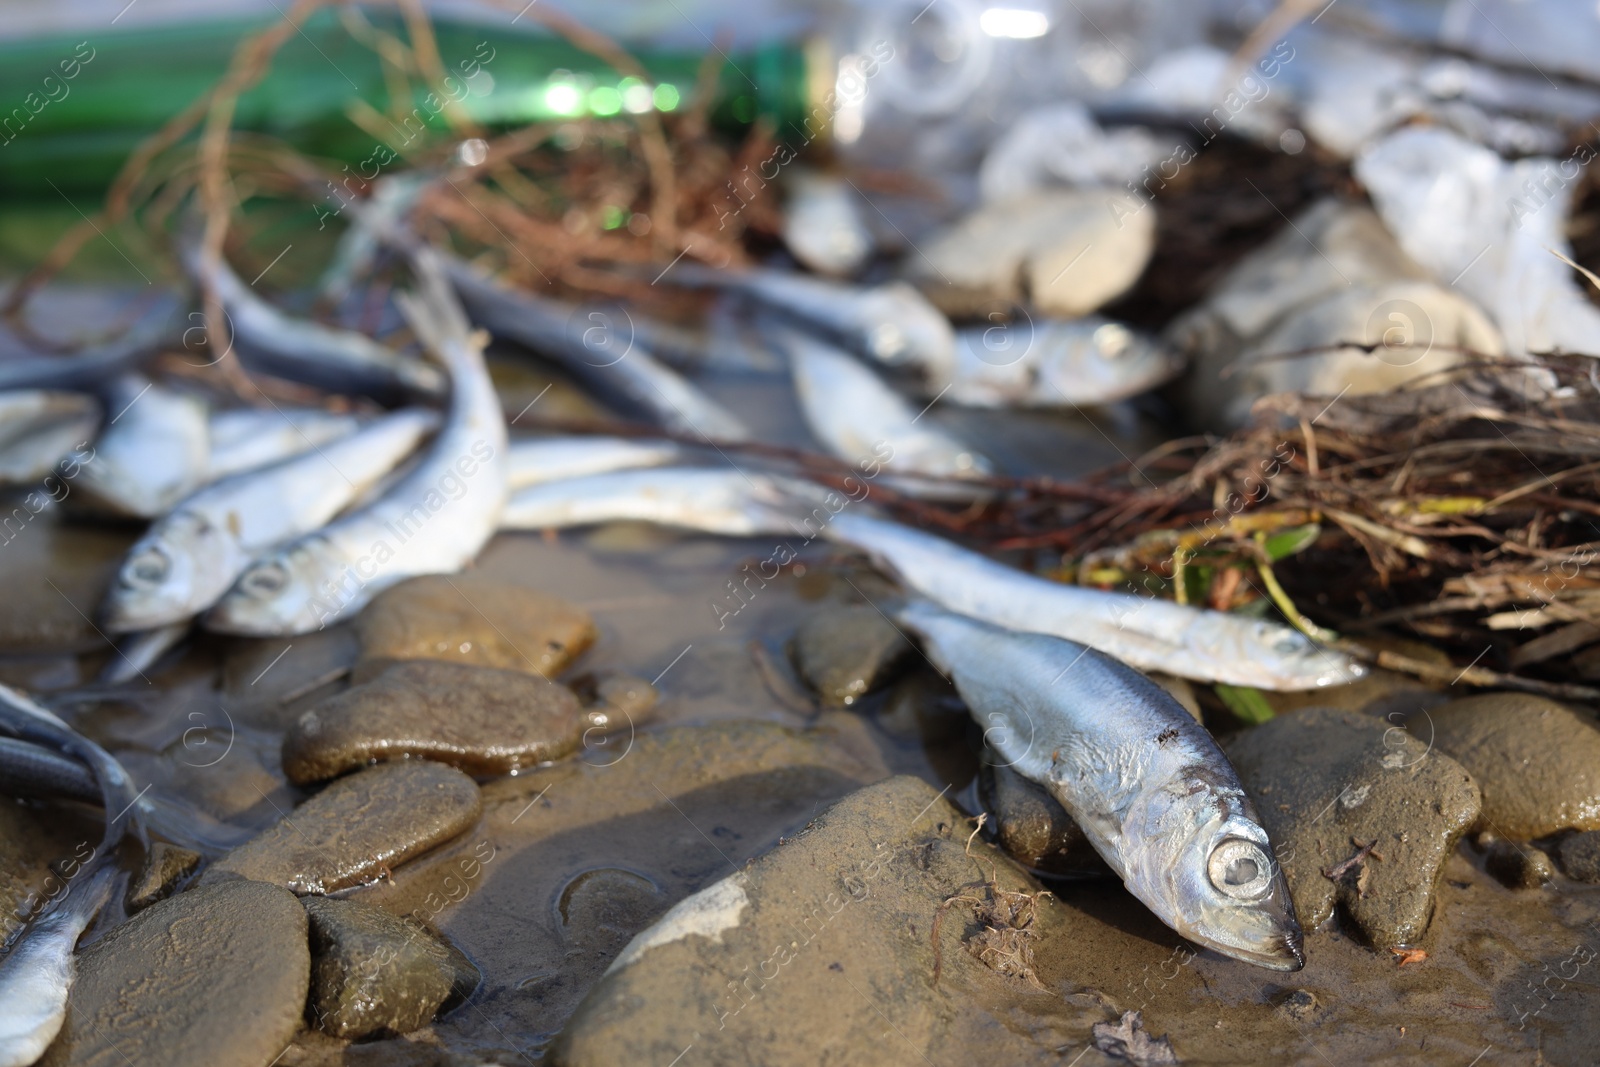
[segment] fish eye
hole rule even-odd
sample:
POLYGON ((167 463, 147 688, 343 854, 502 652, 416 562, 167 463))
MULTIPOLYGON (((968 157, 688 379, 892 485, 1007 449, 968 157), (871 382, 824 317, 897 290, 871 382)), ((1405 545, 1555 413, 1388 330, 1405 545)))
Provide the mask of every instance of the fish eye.
POLYGON ((287 572, 281 563, 273 561, 254 567, 242 580, 242 587, 248 592, 258 595, 269 596, 275 594, 286 586, 288 578, 287 572))
POLYGON ((1270 890, 1272 866, 1264 851, 1256 843, 1240 838, 1229 838, 1220 843, 1213 851, 1208 862, 1208 875, 1214 887, 1225 895, 1237 900, 1253 900, 1262 897, 1270 890))
POLYGON ((896 324, 887 322, 879 324, 872 328, 868 336, 868 345, 871 351, 881 358, 891 358, 900 354, 907 346, 907 340, 903 332, 896 324))
POLYGON ((158 547, 152 546, 130 559, 122 574, 129 583, 158 583, 166 578, 171 568, 171 561, 167 554, 158 547))
POLYGON ((1095 329, 1092 336, 1093 342, 1098 351, 1107 358, 1116 359, 1127 353, 1132 343, 1132 334, 1126 327, 1118 323, 1108 322, 1095 329))

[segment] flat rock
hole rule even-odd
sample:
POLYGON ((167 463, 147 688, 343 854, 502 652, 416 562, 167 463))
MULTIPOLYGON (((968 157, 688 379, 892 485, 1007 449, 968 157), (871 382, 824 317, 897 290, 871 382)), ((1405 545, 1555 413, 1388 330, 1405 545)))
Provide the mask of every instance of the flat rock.
POLYGON ((1075 992, 1065 979, 1072 957, 1063 908, 1035 895, 1040 887, 1001 853, 980 841, 965 849, 970 823, 933 788, 916 778, 896 777, 853 793, 816 818, 804 833, 681 902, 632 940, 583 1002, 548 1054, 553 1065, 669 1063, 692 1045, 696 1064, 921 1063, 958 1050, 981 1050, 986 1063, 1056 1062, 1056 1048, 1085 1045, 1092 1024, 1114 1018, 1100 998, 1075 992), (998 890, 1026 908, 1019 926, 979 917, 998 890), (994 890, 983 886, 994 871, 994 890))
POLYGON ((281 888, 253 881, 237 881, 189 890, 147 908, 81 951, 64 1031, 40 1063, 53 1067, 126 1067, 130 1064, 158 1064, 167 1067, 265 1067, 274 1062, 302 1024, 310 965, 305 912, 293 896, 281 888))
POLYGON ((224 855, 201 876, 202 885, 236 876, 274 883, 300 894, 323 894, 358 885, 460 834, 476 820, 482 807, 478 787, 470 777, 451 767, 423 759, 380 764, 336 781, 269 828, 224 855))
POLYGON ((1574 880, 1591 883, 1600 883, 1600 831, 1589 831, 1568 836, 1561 844, 1559 854, 1563 871, 1574 880))
POLYGON ((430 1022, 442 1004, 453 995, 466 996, 477 983, 476 973, 462 956, 423 930, 383 910, 356 901, 309 896, 302 900, 309 922, 312 963, 310 1012, 317 1025, 331 1036, 354 1039, 385 1031, 402 1035, 430 1022))
POLYGON ((326 699, 303 713, 283 738, 283 768, 291 781, 302 784, 327 779, 372 761, 419 757, 449 764, 477 776, 496 776, 569 754, 578 748, 585 726, 577 697, 566 687, 528 673, 429 660, 393 661, 372 679, 326 699))
POLYGON ((526 588, 470 574, 425 576, 405 581, 381 593, 359 616, 356 626, 362 647, 357 680, 377 661, 388 659, 431 659, 521 671, 547 676, 556 675, 592 644, 597 634, 590 615, 564 600, 526 588))
MULTIPOLYGON (((1483 792, 1480 827, 1510 841, 1525 841, 1568 829, 1600 830, 1600 729, 1561 703, 1529 694, 1491 693, 1449 702, 1428 712, 1436 747, 1466 767, 1483 792)), ((1413 733, 1429 728, 1412 722, 1413 733)))
POLYGON ((1122 190, 1110 189, 1038 190, 987 205, 928 239, 908 264, 914 279, 942 309, 953 315, 971 315, 1029 301, 1042 313, 1067 318, 1088 314, 1128 290, 1138 278, 1153 252, 1156 210, 1122 190))
POLYGON ((799 674, 825 703, 836 706, 848 706, 882 683, 912 649, 904 635, 872 605, 849 605, 826 610, 810 617, 797 630, 791 649, 799 674))
POLYGON ((1276 846, 1301 923, 1309 930, 1329 920, 1337 903, 1364 940, 1376 947, 1412 944, 1420 940, 1430 920, 1437 883, 1459 837, 1480 815, 1479 789, 1462 766, 1405 730, 1360 713, 1323 708, 1307 708, 1244 731, 1227 746, 1227 753, 1260 811, 1264 827, 1276 846), (1369 843, 1373 854, 1357 860, 1369 843))
POLYGON ((151 844, 139 876, 130 884, 125 898, 129 912, 143 909, 171 895, 177 884, 197 869, 202 859, 201 854, 164 842, 158 841, 151 844))

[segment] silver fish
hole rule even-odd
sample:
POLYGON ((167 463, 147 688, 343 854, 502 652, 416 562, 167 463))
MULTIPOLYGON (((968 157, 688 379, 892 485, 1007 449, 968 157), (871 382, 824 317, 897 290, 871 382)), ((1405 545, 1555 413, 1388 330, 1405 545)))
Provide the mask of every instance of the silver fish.
POLYGON ((962 329, 958 334, 956 364, 945 398, 955 403, 978 407, 1052 407, 1112 404, 1143 393, 1175 378, 1185 367, 1178 355, 1153 339, 1101 316, 1092 315, 1072 320, 1045 320, 962 329))
POLYGON ((190 238, 179 243, 186 269, 197 279, 206 274, 221 300, 238 354, 251 369, 334 392, 367 395, 383 403, 441 395, 446 382, 438 369, 416 358, 403 356, 363 334, 289 316, 262 299, 223 262, 207 273, 202 264, 197 242, 190 238))
MULTIPOLYGON (((789 358, 795 388, 808 426, 827 451, 853 464, 878 458, 890 472, 931 475, 944 480, 980 477, 993 473, 992 464, 981 454, 927 421, 862 362, 828 343, 795 328, 774 329, 775 340, 789 358)), ((918 495, 972 497, 972 490, 944 482, 909 480, 899 487, 918 495)))
POLYGON ((557 481, 620 470, 667 465, 684 458, 684 448, 672 442, 618 437, 580 435, 517 440, 509 443, 507 488, 514 490, 546 482, 557 481))
POLYGON ((59 797, 97 803, 102 799, 99 786, 93 775, 83 764, 44 745, 0 736, 0 792, 14 797, 59 797))
POLYGON ((825 275, 837 276, 854 274, 873 253, 873 236, 863 217, 860 196, 845 179, 830 175, 802 171, 792 174, 787 184, 788 198, 785 205, 782 234, 789 251, 807 268, 825 275))
POLYGON ((0 1067, 28 1067, 40 1058, 55 1039, 64 1023, 69 992, 75 977, 74 948, 87 927, 109 899, 117 871, 108 865, 79 875, 83 882, 70 886, 67 893, 49 912, 34 921, 0 963, 0 1023, 0 1067))
POLYGON ((321 530, 296 539, 253 563, 204 618, 205 627, 225 633, 272 636, 309 632, 354 614, 381 590, 414 575, 455 572, 472 560, 493 534, 506 498, 506 425, 483 359, 484 336, 471 330, 434 253, 421 248, 412 255, 420 286, 415 292, 397 297, 415 332, 450 370, 451 400, 443 428, 418 464, 381 498, 338 519, 321 530))
POLYGON ((666 272, 663 279, 681 285, 733 289, 825 331, 861 355, 889 366, 909 366, 923 373, 928 381, 948 381, 955 359, 955 335, 947 319, 912 285, 898 281, 874 287, 860 287, 800 274, 761 269, 722 271, 681 263, 666 272))
POLYGON ((106 395, 110 420, 95 444, 95 458, 84 466, 77 482, 93 505, 126 517, 152 518, 161 514, 205 480, 209 462, 209 439, 206 406, 199 398, 166 388, 137 375, 127 375, 115 381, 106 395))
POLYGON ((1251 801, 1215 740, 1163 688, 1116 660, 1077 643, 1042 634, 1013 632, 915 600, 894 614, 922 638, 929 657, 948 674, 999 756, 1023 775, 1045 786, 1084 830, 1091 843, 1136 897, 1182 936, 1236 959, 1276 970, 1297 971, 1304 965, 1302 934, 1284 877, 1251 801))
POLYGON ((0 390, 39 389, 61 389, 98 391, 106 380, 135 368, 166 344, 180 340, 175 318, 176 302, 168 297, 156 303, 115 340, 67 355, 36 355, 0 360, 0 390))
POLYGON ((516 492, 509 499, 501 519, 501 529, 518 530, 550 529, 618 521, 641 521, 729 536, 794 533, 793 498, 771 477, 725 469, 668 467, 645 470, 625 470, 535 485, 516 492))
POLYGON ((0 485, 36 483, 48 475, 56 464, 76 448, 87 446, 100 423, 101 408, 94 398, 71 392, 24 390, 0 393, 0 485))
POLYGON ((454 257, 442 257, 446 272, 472 319, 487 328, 496 338, 514 341, 558 361, 562 367, 601 394, 601 398, 676 433, 700 435, 715 440, 746 440, 752 435, 743 421, 660 361, 610 311, 570 306, 501 284, 454 257))
POLYGON ((1366 674, 1363 666, 1343 654, 1320 648, 1299 632, 1284 625, 1132 595, 1065 585, 1021 571, 930 534, 853 510, 835 515, 823 535, 868 553, 909 588, 950 611, 1018 631, 1048 634, 1093 647, 1141 670, 1159 671, 1190 679, 1275 690, 1301 690, 1350 682, 1366 674))
POLYGON ((211 413, 209 424, 210 448, 207 478, 212 481, 248 470, 257 469, 329 443, 353 433, 363 424, 354 414, 327 411, 319 408, 281 408, 275 406, 267 409, 239 408, 211 413))
POLYGON ((411 453, 422 438, 439 424, 437 414, 415 407, 392 413, 350 436, 260 470, 247 472, 210 484, 177 504, 132 546, 107 595, 101 614, 107 631, 119 633, 163 627, 186 620, 214 605, 261 554, 318 530, 411 453))

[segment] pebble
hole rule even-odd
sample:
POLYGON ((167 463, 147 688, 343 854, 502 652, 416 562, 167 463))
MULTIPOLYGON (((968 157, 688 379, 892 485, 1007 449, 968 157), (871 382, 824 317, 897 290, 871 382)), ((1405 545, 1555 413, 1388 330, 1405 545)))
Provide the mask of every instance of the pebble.
POLYGON ((434 659, 552 676, 560 672, 592 644, 598 634, 588 613, 561 599, 477 574, 423 576, 405 581, 381 593, 360 615, 355 625, 361 642, 361 661, 355 677, 358 682, 382 667, 378 662, 387 659, 434 659))
POLYGON ((915 281, 943 311, 958 316, 977 315, 1026 301, 1046 315, 1070 319, 1090 313, 1133 287, 1154 249, 1156 209, 1117 189, 1038 190, 983 207, 928 239, 910 265, 915 281))
POLYGON ((800 677, 830 706, 848 706, 882 684, 913 649, 903 634, 872 605, 849 605, 826 610, 809 617, 797 630, 791 651, 800 677))
POLYGON ((225 854, 202 875, 201 884, 213 884, 230 877, 243 877, 284 886, 298 894, 325 894, 367 882, 396 866, 460 834, 476 820, 482 807, 479 791, 472 779, 454 768, 422 759, 380 764, 338 780, 260 834, 225 854))
POLYGON ((1415 944, 1427 929, 1440 874, 1462 833, 1480 816, 1479 790, 1463 767, 1407 731, 1360 713, 1326 708, 1307 708, 1242 732, 1226 749, 1274 844, 1303 927, 1313 929, 1330 919, 1336 903, 1365 941, 1375 947, 1415 944), (1350 862, 1370 843, 1373 852, 1358 862, 1350 862))
POLYGON ((309 896, 302 901, 309 920, 311 958, 310 1015, 324 1032, 337 1038, 358 1039, 385 1031, 397 1034, 409 1033, 429 1022, 452 995, 464 999, 478 983, 477 971, 462 955, 418 927, 377 908, 356 901, 309 896))
POLYGON ((1561 842, 1559 853, 1562 869, 1571 879, 1589 883, 1600 883, 1600 831, 1589 831, 1571 835, 1561 842))
POLYGON ((304 712, 283 738, 283 769, 293 783, 303 784, 331 778, 372 761, 419 757, 452 765, 476 776, 496 776, 569 754, 578 748, 585 726, 577 697, 564 686, 522 672, 435 661, 394 661, 369 681, 332 696, 304 712))
POLYGON ((841 1063, 922 1062, 961 1049, 981 1049, 984 1062, 1036 1062, 1044 1049, 1083 1044, 1092 1024, 1115 1017, 1102 998, 1068 991, 1071 950, 1064 908, 1038 896, 1039 885, 994 847, 977 839, 966 852, 970 822, 935 789, 917 778, 895 777, 852 793, 823 812, 806 831, 679 903, 632 940, 580 1006, 547 1055, 552 1066, 669 1063, 691 1045, 696 1064, 812 1065, 823 1057, 841 1063), (1019 894, 1031 917, 1019 928, 977 919, 989 891, 977 886, 993 871, 998 892, 1019 894), (1000 940, 1020 953, 1004 960, 991 951, 1000 940), (959 892, 972 898, 941 906, 959 892))
POLYGON ((1556 874, 1547 854, 1533 845, 1493 839, 1486 842, 1485 869, 1500 882, 1513 889, 1537 889, 1553 880, 1556 874))
POLYGON ((178 883, 195 871, 203 858, 199 853, 164 842, 156 841, 150 846, 141 872, 130 884, 125 899, 129 912, 139 911, 171 895, 178 883))
POLYGON ((1306 989, 1294 989, 1277 1003, 1277 1009, 1299 1024, 1308 1021, 1317 1015, 1322 1006, 1315 994, 1306 989))
POLYGON ((44 1067, 126 1067, 130 1064, 159 1064, 163 1067, 269 1067, 302 1025, 310 967, 305 913, 292 895, 281 888, 253 881, 235 881, 186 891, 150 906, 81 951, 65 1027, 40 1064, 44 1067))
POLYGON ((987 765, 983 769, 980 781, 980 794, 984 808, 991 816, 999 845, 1015 860, 1027 867, 1048 874, 1109 873, 1103 861, 1093 849, 1083 831, 1059 803, 1043 787, 1019 774, 1009 766, 987 765))
MULTIPOLYGON (((1535 695, 1504 692, 1485 694, 1449 702, 1428 712, 1436 748, 1464 765, 1484 793, 1480 828, 1510 841, 1526 841, 1569 829, 1600 830, 1600 730, 1563 704, 1535 695)), ((1430 727, 1412 722, 1412 733, 1420 733, 1430 727)))

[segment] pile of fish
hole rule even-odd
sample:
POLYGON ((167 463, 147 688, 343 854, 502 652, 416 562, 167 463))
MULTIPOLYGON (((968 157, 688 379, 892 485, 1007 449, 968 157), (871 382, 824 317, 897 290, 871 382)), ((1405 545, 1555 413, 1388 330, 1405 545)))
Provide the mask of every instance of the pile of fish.
MULTIPOLYGON (((388 178, 361 206, 320 288, 335 304, 394 258, 410 278, 392 301, 415 342, 409 348, 287 312, 238 278, 186 231, 176 242, 193 281, 221 300, 236 358, 250 372, 329 395, 328 404, 213 406, 181 376, 160 376, 154 358, 179 346, 187 319, 168 302, 150 309, 117 340, 67 357, 38 353, 0 361, 0 483, 20 492, 25 521, 46 509, 148 524, 117 571, 97 618, 120 653, 106 671, 112 684, 146 670, 197 628, 250 638, 306 634, 352 618, 380 592, 415 575, 450 574, 468 566, 497 532, 641 521, 732 537, 808 543, 819 537, 866 555, 900 587, 888 610, 954 683, 975 717, 1002 727, 999 753, 1023 776, 1042 784, 1078 822, 1109 866, 1158 917, 1185 936, 1235 958, 1270 968, 1295 970, 1305 962, 1297 917, 1271 843, 1227 758, 1189 713, 1141 671, 1214 683, 1298 691, 1354 681, 1364 668, 1290 626, 1151 598, 1058 584, 887 517, 869 498, 879 476, 897 492, 937 501, 980 502, 1007 491, 997 464, 928 410, 939 402, 985 408, 1116 406, 1179 378, 1205 340, 1148 337, 1097 310, 1127 290, 1150 258, 1156 208, 1130 193, 1163 151, 1148 130, 1126 125, 1107 130, 1076 103, 1027 114, 992 146, 978 174, 982 202, 932 235, 897 275, 854 281, 871 268, 877 243, 855 200, 832 174, 804 171, 793 181, 786 232, 790 252, 809 272, 766 266, 728 271, 674 262, 655 281, 685 290, 714 291, 742 328, 705 335, 630 312, 628 332, 592 326, 584 310, 507 284, 469 261, 428 245, 407 217, 438 175, 388 178), (483 354, 491 339, 537 352, 617 411, 660 436, 512 436, 483 354), (756 449, 731 458, 725 445, 760 441, 760 432, 693 379, 707 365, 781 366, 818 448, 859 474, 847 494, 798 477, 756 449)), ((1312 36, 1290 100, 1246 113, 1234 131, 1291 150, 1297 108, 1313 135, 1355 159, 1382 221, 1417 270, 1479 299, 1513 355, 1593 338, 1594 312, 1540 248, 1558 248, 1566 197, 1545 198, 1507 221, 1483 207, 1511 198, 1555 160, 1504 161, 1472 131, 1511 136, 1470 94, 1446 109, 1437 98, 1413 99, 1407 109, 1335 108, 1332 86, 1371 79, 1345 63, 1337 41, 1312 36), (1433 128, 1397 128, 1405 116, 1443 119, 1433 128)), ((116 851, 130 830, 215 855, 230 831, 134 785, 114 757, 26 695, 0 686, 0 788, 19 796, 63 797, 100 806, 105 834, 77 890, 26 923, 0 964, 0 1065, 33 1063, 61 1029, 76 945, 118 878, 116 851)), ((1212 55, 1165 56, 1142 89, 1100 100, 1098 116, 1185 116, 1233 69, 1212 55)), ((1541 112, 1525 82, 1505 76, 1498 88, 1538 115, 1527 131, 1548 152, 1541 112)), ((1234 325, 1245 286, 1221 287, 1206 323, 1234 325)), ((1283 308, 1255 315, 1263 337, 1283 308)), ((1325 293, 1293 293, 1292 310, 1325 293)))

